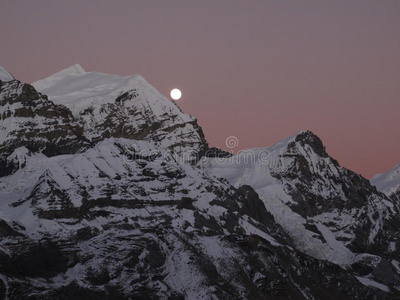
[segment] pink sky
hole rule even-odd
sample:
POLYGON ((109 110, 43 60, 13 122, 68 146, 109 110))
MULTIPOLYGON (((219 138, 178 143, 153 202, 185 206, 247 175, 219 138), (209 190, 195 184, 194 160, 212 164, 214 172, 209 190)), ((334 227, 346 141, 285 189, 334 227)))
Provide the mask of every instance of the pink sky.
POLYGON ((384 172, 400 162, 400 1, 339 0, 309 1, 239 1, 233 0, 169 1, 112 1, 96 0, 79 1, 37 0, 33 1, 5 0, 0 5, 0 64, 23 82, 33 82, 78 62, 88 71, 98 71, 123 75, 139 73, 166 96, 172 88, 180 88, 184 94, 179 104, 183 111, 197 117, 211 146, 225 147, 225 138, 233 135, 239 138, 239 149, 268 146, 279 140, 305 129, 311 130, 323 140, 328 152, 343 165, 367 177, 379 172, 384 172))

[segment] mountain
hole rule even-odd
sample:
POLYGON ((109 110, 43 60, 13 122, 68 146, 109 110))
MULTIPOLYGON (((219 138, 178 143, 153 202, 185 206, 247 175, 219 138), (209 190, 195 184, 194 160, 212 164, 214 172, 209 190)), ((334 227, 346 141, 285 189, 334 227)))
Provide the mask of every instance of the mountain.
POLYGON ((376 186, 378 190, 384 193, 390 198, 395 201, 399 201, 400 199, 400 164, 398 164, 392 169, 385 173, 379 174, 377 174, 371 178, 371 183, 376 186))
POLYGON ((200 163, 205 172, 210 176, 227 179, 233 186, 249 185, 253 187, 275 219, 292 238, 296 248, 318 259, 328 260, 345 268, 362 269, 362 274, 381 282, 397 285, 399 274, 399 236, 400 220, 398 203, 392 201, 381 193, 364 178, 342 167, 327 154, 321 140, 310 131, 303 131, 297 135, 283 140, 268 148, 247 150, 228 158, 203 158, 200 163))
POLYGON ((151 141, 175 153, 188 161, 196 160, 207 148, 207 144, 204 138, 204 134, 194 118, 183 113, 175 103, 162 95, 142 77, 138 75, 124 77, 96 72, 85 72, 83 68, 78 64, 32 84, 36 89, 47 96, 53 103, 66 106, 72 113, 76 121, 83 126, 83 136, 91 142, 97 142, 105 138, 116 137, 151 141))
POLYGON ((321 141, 310 132, 303 132, 266 149, 249 150, 256 159, 235 163, 237 157, 216 148, 209 148, 195 119, 182 113, 176 104, 160 94, 139 75, 125 77, 86 71, 77 64, 31 85, 21 83, 0 67, 0 159, 0 298, 11 299, 346 299, 385 299, 399 297, 398 231, 397 206, 361 177, 341 167, 326 153, 321 141))

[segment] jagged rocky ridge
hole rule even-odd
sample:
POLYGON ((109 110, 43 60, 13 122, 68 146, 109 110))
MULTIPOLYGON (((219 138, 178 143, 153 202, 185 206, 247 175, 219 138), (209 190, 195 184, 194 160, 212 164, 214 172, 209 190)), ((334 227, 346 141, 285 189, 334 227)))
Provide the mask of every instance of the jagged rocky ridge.
POLYGON ((96 72, 85 72, 81 66, 75 65, 37 82, 32 85, 42 93, 48 95, 49 99, 55 103, 64 105, 68 107, 77 121, 82 124, 84 136, 90 141, 95 142, 112 137, 117 138, 119 137, 138 140, 148 140, 183 157, 187 161, 195 161, 208 148, 202 130, 197 124, 196 119, 183 113, 175 103, 162 95, 142 77, 138 75, 124 77, 96 72))
POLYGON ((391 200, 381 193, 364 178, 347 169, 340 167, 337 161, 328 156, 320 139, 308 130, 281 141, 269 148, 248 150, 230 158, 223 159, 203 158, 201 164, 206 173, 212 176, 226 178, 233 186, 249 185, 253 187, 277 221, 292 238, 297 248, 318 259, 325 259, 347 268, 351 268, 361 275, 398 288, 399 272, 399 236, 400 220, 398 203, 391 200), (248 158, 255 157, 253 161, 248 158))
MULTIPOLYGON (((310 133, 303 133, 280 144, 291 143, 289 156, 281 156, 287 162, 274 169, 272 179, 247 171, 239 183, 229 176, 225 176, 235 187, 226 180, 212 176, 218 173, 213 156, 232 158, 216 148, 198 166, 191 164, 207 147, 200 129, 192 118, 182 114, 175 104, 160 95, 140 77, 122 77, 98 73, 87 73, 76 65, 35 84, 39 91, 50 95, 46 98, 31 86, 22 84, 4 71, 0 72, 0 88, 2 108, 12 113, 9 117, 0 120, 2 128, 1 153, 3 160, 0 188, 0 297, 11 299, 89 299, 93 298, 112 299, 197 299, 201 298, 232 299, 374 299, 396 297, 398 291, 397 244, 390 252, 386 242, 396 242, 395 232, 386 226, 398 226, 395 219, 385 222, 397 208, 366 181, 348 170, 342 170, 325 152, 319 139, 310 133), (340 210, 351 218, 354 209, 359 209, 362 221, 370 215, 372 203, 381 205, 379 222, 372 218, 363 230, 378 229, 371 243, 365 243, 365 232, 358 232, 359 224, 333 232, 341 221, 336 220, 340 210), (295 232, 299 217, 306 219, 303 243, 295 232), (330 246, 347 233, 353 238, 343 243, 345 250, 330 246), (14 114, 19 107, 28 107, 31 112, 23 117, 14 114), (312 161, 323 159, 323 164, 310 165, 309 154, 315 155, 312 161), (276 196, 292 198, 291 203, 279 203, 276 196), (43 116, 39 113, 53 110, 64 114, 43 116), (332 219, 333 225, 319 220, 320 214, 332 219), (325 198, 318 198, 312 206, 308 202, 321 192, 325 198), (356 251, 359 244, 371 253, 365 254, 356 251), (274 193, 265 194, 263 187, 273 186, 274 193), (348 200, 353 203, 338 206, 337 202, 348 200), (281 220, 285 218, 294 224, 292 228, 281 220), (62 126, 65 135, 59 136, 58 126, 62 126), (13 124, 14 131, 9 131, 7 124, 13 124), (385 239, 378 250, 378 239, 385 239), (30 122, 35 122, 34 127, 25 127, 30 122), (318 168, 326 171, 315 174, 318 168)), ((232 166, 221 164, 221 170, 229 171, 232 166)), ((259 168, 255 162, 247 168, 259 168)))
POLYGON ((5 158, 19 147, 24 146, 33 151, 38 152, 42 152, 49 156, 52 156, 65 153, 74 153, 81 148, 86 146, 88 142, 83 135, 83 127, 75 121, 70 110, 64 106, 55 104, 48 100, 47 96, 39 94, 31 85, 22 83, 10 77, 11 80, 4 81, 0 80, 0 176, 8 175, 14 171, 14 167, 12 163, 5 158))
POLYGON ((2 67, 0 82, 1 86, 0 99, 0 164, 1 168, 0 176, 12 173, 14 168, 5 158, 21 145, 35 152, 42 152, 48 156, 75 153, 89 148, 105 138, 120 137, 138 140, 148 140, 167 149, 187 161, 196 161, 208 148, 203 133, 196 120, 190 116, 182 113, 175 103, 161 95, 139 75, 124 77, 94 72, 87 73, 77 64, 31 85, 22 83, 11 76, 2 67))

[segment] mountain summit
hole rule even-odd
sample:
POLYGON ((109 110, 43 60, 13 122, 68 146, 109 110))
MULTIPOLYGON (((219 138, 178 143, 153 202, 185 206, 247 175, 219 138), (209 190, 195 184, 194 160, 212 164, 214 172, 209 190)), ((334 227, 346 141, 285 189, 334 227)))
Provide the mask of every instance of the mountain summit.
POLYGON ((185 157, 189 161, 194 159, 208 148, 202 131, 194 118, 181 112, 175 102, 163 96, 140 75, 126 76, 125 77, 96 72, 86 72, 78 65, 74 65, 47 78, 34 83, 33 86, 40 92, 47 95, 53 103, 66 106, 70 110, 74 117, 84 128, 84 135, 89 141, 94 142, 110 137, 119 137, 152 141, 160 144, 177 154, 185 157))
MULTIPOLYGON (((234 186, 248 185, 253 187, 275 219, 292 238, 297 248, 318 259, 324 259, 347 268, 355 264, 370 264, 366 261, 366 253, 375 255, 375 259, 383 265, 397 260, 400 254, 398 229, 400 225, 399 208, 398 203, 391 201, 364 178, 341 166, 327 154, 321 140, 310 131, 303 131, 296 135, 283 140, 268 148, 252 149, 229 158, 202 158, 201 165, 204 171, 211 176, 227 179, 234 186), (255 157, 254 161, 242 157, 246 155, 255 157)), ((391 277, 392 283, 397 279, 391 277)))
POLYGON ((400 199, 400 163, 393 167, 392 169, 385 173, 379 174, 376 175, 371 178, 371 183, 375 185, 378 189, 379 190, 386 194, 387 196, 395 201, 399 201, 400 199))
MULTIPOLYGON (((58 72, 54 74, 50 77, 47 80, 51 79, 50 78, 54 79, 57 77, 61 77, 71 75, 81 75, 86 73, 86 72, 82 67, 81 65, 77 64, 75 64, 58 72)), ((40 82, 42 82, 46 81, 46 79, 42 80, 38 81, 40 82)))

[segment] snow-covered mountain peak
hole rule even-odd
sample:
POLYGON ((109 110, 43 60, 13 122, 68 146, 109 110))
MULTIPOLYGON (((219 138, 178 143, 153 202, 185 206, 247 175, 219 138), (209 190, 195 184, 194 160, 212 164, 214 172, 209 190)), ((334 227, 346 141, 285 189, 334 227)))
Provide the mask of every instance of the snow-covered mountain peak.
POLYGON ((392 169, 385 173, 375 174, 371 179, 371 181, 379 181, 379 179, 385 179, 389 180, 398 179, 400 180, 400 163, 393 167, 392 169))
POLYGON ((316 135, 312 132, 308 130, 304 131, 302 131, 296 136, 295 141, 299 143, 300 145, 304 147, 306 145, 310 146, 313 150, 314 152, 323 157, 327 157, 328 155, 321 139, 316 135))
POLYGON ((377 174, 370 179, 371 183, 376 186, 378 190, 384 193, 389 197, 393 199, 399 199, 400 197, 400 163, 393 168, 387 172, 381 174, 377 174))
POLYGON ((55 73, 44 79, 37 81, 31 84, 38 90, 41 89, 45 89, 50 86, 54 86, 57 82, 62 81, 63 81, 67 78, 70 78, 86 74, 86 72, 79 64, 75 64, 55 73))
POLYGON ((51 77, 55 77, 71 75, 81 75, 85 73, 87 73, 86 72, 81 65, 77 63, 58 72, 52 75, 51 76, 51 77))
POLYGON ((121 76, 98 72, 85 72, 79 65, 75 65, 68 68, 32 84, 40 92, 48 96, 50 100, 57 104, 62 104, 70 108, 74 115, 78 115, 88 107, 113 103, 126 92, 132 92, 135 98, 139 98, 140 102, 144 102, 154 110, 158 110, 158 113, 165 109, 172 110, 176 113, 181 112, 175 103, 162 95, 141 76, 136 74, 131 76, 121 76))
POLYGON ((281 226, 290 233, 295 242, 296 246, 310 255, 336 263, 344 265, 353 263, 353 256, 352 251, 361 247, 371 252, 376 251, 378 243, 381 251, 388 251, 391 233, 384 237, 386 233, 380 229, 384 224, 384 218, 391 219, 393 205, 364 178, 340 166, 337 161, 328 155, 320 138, 310 131, 302 131, 298 134, 282 140, 269 148, 252 149, 224 159, 204 158, 201 162, 201 166, 207 174, 226 179, 234 186, 249 185, 254 188, 281 226), (368 227, 363 236, 356 234, 362 226, 368 227), (378 212, 383 217, 378 218, 378 212))
POLYGON ((0 66, 0 81, 6 82, 9 81, 14 80, 14 78, 4 67, 0 66))
POLYGON ((276 152, 278 156, 284 154, 287 152, 292 153, 296 148, 297 150, 302 149, 302 151, 310 151, 314 152, 323 157, 327 157, 328 155, 323 144, 322 140, 315 134, 309 130, 303 130, 296 134, 280 140, 273 145, 269 147, 258 149, 252 149, 252 151, 268 151, 271 153, 276 152))
MULTIPOLYGON (((201 129, 194 118, 182 112, 175 102, 162 95, 140 75, 122 76, 108 74, 97 72, 87 72, 79 65, 74 65, 49 77, 29 85, 17 82, 13 85, 2 85, 0 92, 0 99, 12 98, 22 94, 25 96, 16 99, 29 99, 35 101, 39 99, 48 107, 57 107, 54 111, 63 111, 63 116, 68 117, 68 122, 75 128, 77 124, 79 129, 76 133, 78 144, 96 143, 106 138, 114 137, 141 140, 150 140, 167 150, 170 150, 179 155, 185 155, 185 161, 195 161, 197 156, 208 148, 201 129)), ((35 112, 21 115, 20 106, 29 105, 12 100, 14 104, 8 104, 1 108, 6 114, 7 118, 0 122, 5 129, 0 137, 0 144, 10 139, 12 134, 16 132, 24 132, 23 128, 14 128, 22 126, 20 120, 14 117, 24 117, 28 124, 34 124, 38 128, 46 128, 50 127, 37 117, 35 112), (16 123, 14 127, 10 127, 10 122, 16 123)), ((47 109, 48 120, 60 113, 52 113, 47 109)), ((26 145, 19 143, 12 143, 12 147, 26 145)), ((9 146, 7 151, 13 151, 9 146)), ((16 141, 15 135, 11 140, 16 141)))

